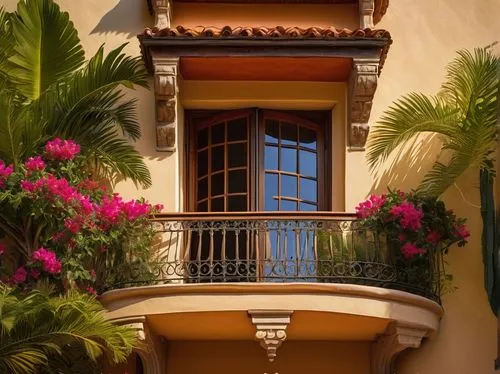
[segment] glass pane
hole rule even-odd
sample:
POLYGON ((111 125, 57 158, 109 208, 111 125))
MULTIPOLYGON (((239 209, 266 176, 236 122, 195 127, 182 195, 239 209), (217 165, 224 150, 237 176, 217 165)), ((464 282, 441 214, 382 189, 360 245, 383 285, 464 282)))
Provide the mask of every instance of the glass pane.
POLYGON ((317 157, 315 153, 304 151, 299 151, 300 174, 307 176, 316 177, 317 175, 317 157))
POLYGON ((278 144, 279 125, 278 121, 272 120, 266 120, 265 131, 265 142, 273 143, 278 144))
POLYGON ((212 172, 224 169, 224 146, 220 146, 216 147, 212 147, 212 172))
POLYGON ((208 200, 205 201, 200 203, 198 203, 197 211, 200 212, 207 212, 208 210, 208 200))
POLYGON ((228 211, 247 211, 247 196, 245 195, 239 195, 237 196, 229 196, 228 199, 228 211))
POLYGON ((317 210, 317 206, 312 204, 304 203, 301 202, 299 206, 300 207, 300 211, 315 211, 317 210))
POLYGON ((228 144, 228 167, 232 167, 247 166, 247 142, 243 143, 228 144))
POLYGON ((313 201, 311 202, 316 202, 317 200, 317 181, 308 179, 302 178, 300 180, 300 198, 306 200, 313 201))
POLYGON ((206 177, 198 181, 198 194, 197 199, 200 200, 204 199, 205 198, 208 196, 208 177, 206 177))
POLYGON ((200 149, 206 147, 208 144, 208 128, 204 128, 204 129, 199 130, 197 134, 197 145, 198 149, 200 149))
POLYGON ((299 130, 299 137, 300 145, 304 147, 310 148, 316 150, 317 142, 317 135, 316 131, 304 127, 300 127, 299 130))
POLYGON ((205 150, 201 152, 198 152, 197 166, 198 172, 198 177, 201 177, 208 174, 208 150, 205 150))
POLYGON ((297 125, 291 123, 281 122, 281 144, 292 145, 296 145, 297 143, 297 125))
POLYGON ((231 193, 245 192, 247 191, 246 170, 234 170, 228 172, 229 176, 228 177, 229 181, 228 192, 231 193))
POLYGON ((280 211, 297 211, 297 202, 295 201, 285 200, 281 200, 280 209, 280 211))
POLYGON ((211 176, 211 196, 223 195, 224 193, 224 172, 220 172, 211 176))
POLYGON ((221 197, 217 198, 211 199, 211 211, 214 212, 220 212, 224 211, 224 197, 221 197))
POLYGON ((297 149, 281 148, 281 166, 280 170, 295 173, 297 173, 297 149))
POLYGON ((224 129, 225 131, 225 123, 220 123, 222 124, 218 124, 211 127, 211 137, 212 135, 211 142, 213 144, 215 144, 224 142, 225 138, 224 129))
POLYGON ((267 211, 278 211, 278 200, 273 197, 278 197, 278 175, 274 174, 266 173, 265 176, 265 191, 264 195, 265 201, 264 200, 265 205, 264 209, 267 211))
POLYGON ((278 170, 278 147, 276 146, 265 146, 264 157, 264 164, 265 170, 278 170))
POLYGON ((297 177, 285 175, 281 175, 281 196, 292 197, 296 198, 297 196, 297 177))
POLYGON ((228 122, 228 126, 227 130, 228 132, 227 136, 229 141, 242 140, 246 140, 247 138, 247 119, 248 118, 244 117, 243 118, 239 118, 228 122))

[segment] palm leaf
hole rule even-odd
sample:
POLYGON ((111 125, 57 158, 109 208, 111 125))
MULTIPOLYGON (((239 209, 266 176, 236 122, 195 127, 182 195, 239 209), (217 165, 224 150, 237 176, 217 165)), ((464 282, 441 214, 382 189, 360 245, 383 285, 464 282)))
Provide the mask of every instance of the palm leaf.
POLYGON ((23 0, 18 3, 17 17, 13 17, 13 35, 16 41, 13 54, 9 59, 11 66, 9 72, 11 78, 16 84, 19 91, 29 99, 36 99, 53 84, 66 77, 80 67, 84 61, 84 52, 73 24, 70 20, 67 12, 61 12, 60 7, 51 0, 23 0))

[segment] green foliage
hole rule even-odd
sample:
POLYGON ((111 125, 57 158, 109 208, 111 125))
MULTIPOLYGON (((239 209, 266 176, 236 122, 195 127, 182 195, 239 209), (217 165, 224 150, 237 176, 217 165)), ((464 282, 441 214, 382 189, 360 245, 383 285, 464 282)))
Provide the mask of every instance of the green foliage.
POLYGON ((500 87, 499 73, 500 69, 500 59, 492 53, 489 48, 479 48, 471 52, 464 50, 459 51, 457 57, 448 65, 446 80, 443 84, 439 93, 435 96, 412 93, 396 101, 384 114, 370 136, 367 156, 370 167, 373 169, 387 159, 390 154, 416 136, 422 133, 437 134, 443 143, 443 152, 449 155, 449 161, 443 162, 438 160, 422 181, 418 190, 430 196, 440 196, 461 175, 471 166, 478 166, 483 169, 490 170, 496 144, 496 127, 498 119, 500 87))
POLYGON ((151 185, 151 178, 142 158, 127 139, 136 140, 140 137, 140 128, 136 116, 136 100, 126 99, 123 88, 148 87, 147 74, 139 57, 128 57, 122 52, 125 45, 112 50, 105 56, 103 46, 86 64, 83 50, 75 28, 67 12, 63 12, 52 0, 20 0, 16 13, 10 13, 0 10, 0 88, 0 159, 16 165, 24 158, 35 153, 51 137, 71 138, 79 143, 88 161, 87 166, 100 176, 114 182, 124 178, 128 178, 147 187, 151 185))
POLYGON ((116 325, 105 319, 104 310, 100 303, 90 296, 72 292, 62 297, 52 297, 46 292, 35 290, 23 295, 18 293, 13 289, 0 284, 0 372, 22 374, 82 372, 81 373, 97 373, 96 360, 104 355, 111 363, 120 363, 126 360, 136 342, 135 331, 130 328, 116 325), (68 357, 73 359, 72 363, 67 362, 68 357))

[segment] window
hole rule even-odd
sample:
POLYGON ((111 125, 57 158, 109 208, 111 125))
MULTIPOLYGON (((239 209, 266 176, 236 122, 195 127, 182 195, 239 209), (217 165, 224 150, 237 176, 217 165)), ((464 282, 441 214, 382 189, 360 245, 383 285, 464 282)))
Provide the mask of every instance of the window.
POLYGON ((278 111, 250 109, 219 112, 200 111, 187 113, 190 132, 188 139, 189 147, 188 195, 190 210, 203 212, 260 211, 313 211, 329 209, 329 202, 325 195, 325 188, 328 184, 328 174, 325 161, 328 154, 328 140, 330 111, 305 112, 301 111, 278 111))

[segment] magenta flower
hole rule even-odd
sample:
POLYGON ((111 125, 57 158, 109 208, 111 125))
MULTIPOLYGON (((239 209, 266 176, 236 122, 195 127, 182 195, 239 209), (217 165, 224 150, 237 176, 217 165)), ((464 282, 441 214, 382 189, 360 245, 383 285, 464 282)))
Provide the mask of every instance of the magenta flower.
POLYGON ((81 224, 79 220, 67 218, 64 222, 64 226, 72 233, 74 233, 74 234, 79 232, 81 228, 81 224))
POLYGON ((45 152, 49 159, 56 160, 60 160, 64 161, 73 159, 75 155, 80 152, 80 146, 72 140, 61 140, 59 137, 53 140, 46 143, 45 148, 45 152))
POLYGON ((33 260, 38 261, 42 264, 43 270, 49 273, 54 275, 60 273, 61 269, 61 262, 57 258, 55 252, 46 249, 42 247, 33 253, 32 258, 33 260))
POLYGON ((425 249, 419 248, 415 245, 409 242, 407 242, 401 247, 401 251, 403 254, 405 258, 409 259, 414 257, 417 255, 426 253, 425 249))
POLYGON ((40 171, 44 169, 46 165, 41 156, 37 156, 35 157, 31 157, 25 162, 25 166, 28 171, 40 171))
POLYGON ((24 283, 26 280, 27 276, 27 272, 23 265, 22 266, 18 268, 12 278, 12 282, 15 284, 24 283))
POLYGON ((89 293, 93 295, 96 295, 97 294, 96 290, 92 287, 88 286, 90 287, 87 287, 86 291, 89 293))
POLYGON ((36 269, 31 269, 30 272, 31 276, 36 280, 39 278, 40 274, 40 270, 35 268, 36 269))
POLYGON ((28 180, 21 180, 20 185, 21 189, 22 189, 27 192, 29 192, 31 193, 35 191, 35 184, 28 180))
POLYGON ((90 272, 91 278, 95 280, 96 278, 96 273, 94 269, 91 269, 90 272))
POLYGON ((0 243, 0 255, 1 255, 5 252, 6 248, 6 245, 2 243, 0 243))
POLYGON ((1 179, 5 179, 9 177, 13 172, 13 165, 6 166, 4 162, 1 159, 0 161, 0 177, 1 179))
POLYGON ((134 221, 135 220, 141 216, 148 214, 150 211, 151 207, 149 204, 145 203, 141 203, 137 201, 133 200, 131 200, 122 205, 122 209, 126 216, 130 221, 134 221))
POLYGON ((154 204, 154 209, 156 212, 160 212, 164 209, 164 205, 162 204, 156 204, 155 206, 154 204))
POLYGON ((367 218, 377 213, 386 201, 386 196, 384 195, 379 196, 375 195, 371 195, 367 200, 359 204, 356 208, 356 213, 359 218, 367 218))
POLYGON ((390 214, 396 217, 400 218, 400 223, 402 228, 411 230, 415 231, 421 228, 421 220, 424 215, 423 211, 420 209, 415 207, 413 203, 405 201, 399 205, 393 206, 390 210, 390 214))
POLYGON ((441 234, 439 232, 435 231, 431 231, 427 234, 426 239, 427 243, 434 245, 436 245, 440 242, 441 238, 441 234))
POLYGON ((466 226, 462 224, 459 224, 455 226, 455 233, 457 236, 463 240, 466 240, 470 235, 470 233, 466 226))

